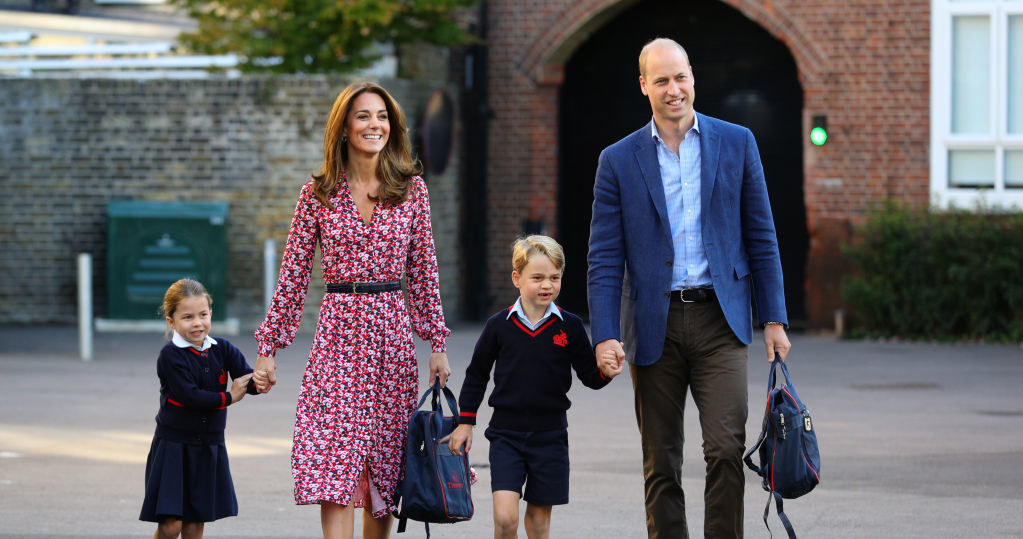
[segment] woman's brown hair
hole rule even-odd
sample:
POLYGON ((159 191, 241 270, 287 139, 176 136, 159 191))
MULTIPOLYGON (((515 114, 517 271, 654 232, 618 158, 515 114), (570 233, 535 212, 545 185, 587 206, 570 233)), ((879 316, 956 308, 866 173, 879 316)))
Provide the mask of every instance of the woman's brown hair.
POLYGON ((324 155, 322 168, 318 174, 313 174, 313 192, 320 201, 329 208, 334 209, 329 201, 347 167, 348 155, 348 145, 341 135, 355 99, 364 92, 373 92, 383 99, 387 110, 390 132, 387 144, 381 152, 378 164, 377 176, 381 183, 377 196, 374 200, 389 205, 399 205, 407 199, 410 178, 422 172, 421 164, 411 156, 411 145, 407 130, 405 116, 399 105, 384 88, 373 83, 366 82, 351 84, 339 93, 333 105, 324 133, 324 155))

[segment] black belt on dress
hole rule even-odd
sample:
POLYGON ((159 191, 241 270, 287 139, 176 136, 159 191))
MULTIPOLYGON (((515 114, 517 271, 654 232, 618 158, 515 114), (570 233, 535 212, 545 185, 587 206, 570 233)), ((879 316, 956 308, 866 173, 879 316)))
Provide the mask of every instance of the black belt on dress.
POLYGON ((387 282, 366 282, 344 283, 326 283, 326 289, 327 293, 340 293, 367 294, 396 291, 402 290, 400 281, 389 281, 387 282))
POLYGON ((681 290, 675 290, 671 292, 671 299, 685 303, 702 303, 714 300, 716 296, 713 288, 686 288, 681 290))

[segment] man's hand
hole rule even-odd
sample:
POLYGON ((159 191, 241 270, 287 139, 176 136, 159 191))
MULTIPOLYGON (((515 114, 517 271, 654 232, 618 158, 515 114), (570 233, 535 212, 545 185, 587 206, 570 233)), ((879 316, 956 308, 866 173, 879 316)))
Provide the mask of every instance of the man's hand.
POLYGON ((764 340, 766 348, 768 361, 773 362, 775 358, 775 352, 784 361, 791 347, 791 345, 783 325, 779 324, 770 324, 764 327, 764 340))
POLYGON ((430 359, 430 373, 427 385, 432 385, 437 376, 440 375, 440 386, 445 387, 446 382, 451 373, 447 356, 445 352, 436 352, 431 354, 430 359))
POLYGON ((598 368, 606 378, 611 379, 622 373, 622 363, 619 359, 616 352, 610 347, 606 347, 602 355, 597 357, 598 368))
POLYGON ((276 366, 274 358, 265 356, 258 356, 254 367, 253 378, 257 390, 261 393, 265 393, 269 392, 273 385, 277 384, 276 373, 276 366))
POLYGON ((623 347, 623 343, 615 339, 608 339, 597 344, 595 348, 595 354, 599 368, 602 364, 603 358, 614 356, 615 360, 614 368, 620 372, 620 370, 625 359, 625 355, 623 347))

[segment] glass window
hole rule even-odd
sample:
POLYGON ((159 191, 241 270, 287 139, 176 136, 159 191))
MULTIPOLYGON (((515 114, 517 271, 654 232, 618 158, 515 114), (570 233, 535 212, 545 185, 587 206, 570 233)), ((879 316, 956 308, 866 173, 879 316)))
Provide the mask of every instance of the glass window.
POLYGON ((998 207, 1023 207, 1023 0, 931 0, 931 101, 930 190, 934 204, 973 208, 981 199, 998 207))
POLYGON ((949 187, 989 187, 994 186, 995 178, 995 152, 991 150, 954 150, 949 152, 949 187))
POLYGON ((1007 55, 1008 81, 1007 105, 1008 113, 1007 132, 1013 134, 1023 134, 1023 15, 1009 16, 1008 27, 1008 51, 1007 55))
POLYGON ((1023 150, 1005 151, 1005 184, 1007 188, 1023 188, 1023 150))
POLYGON ((990 132, 990 19, 986 16, 957 16, 953 18, 952 33, 952 134, 986 134, 990 132))

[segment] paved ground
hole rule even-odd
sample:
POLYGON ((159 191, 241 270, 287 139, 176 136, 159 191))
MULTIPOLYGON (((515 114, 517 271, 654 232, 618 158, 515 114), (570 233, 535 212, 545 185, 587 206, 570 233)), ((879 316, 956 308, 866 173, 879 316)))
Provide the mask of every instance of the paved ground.
MULTIPOLYGON (((948 345, 834 341, 831 337, 796 336, 790 364, 794 379, 815 420, 820 437, 823 483, 808 496, 785 504, 801 538, 1023 538, 1023 350, 1018 346, 948 345)), ((143 493, 143 470, 158 403, 154 359, 164 339, 159 334, 98 334, 96 359, 89 364, 76 361, 76 333, 70 327, 0 326, 0 517, 0 537, 149 537, 153 526, 136 520, 143 493)), ((626 374, 598 393, 575 383, 569 416, 572 466, 572 503, 554 510, 552 538, 645 538, 640 454, 631 401, 631 386, 626 374)), ((207 525, 207 537, 316 537, 319 533, 317 509, 292 505, 289 454, 295 398, 310 339, 308 334, 279 355, 280 383, 270 395, 248 398, 230 409, 227 443, 240 503, 240 516, 207 525)), ((471 522, 433 527, 435 538, 479 538, 492 536, 486 440, 478 436, 470 460, 480 471, 481 482, 474 492, 477 515, 471 522)), ((695 413, 688 413, 685 480, 691 534, 702 537, 702 466, 695 413)), ((767 368, 760 346, 751 349, 749 439, 758 434, 767 368)), ((746 537, 768 537, 760 518, 766 498, 755 475, 747 471, 746 537)), ((449 346, 456 386, 480 327, 458 327, 449 346)), ((251 337, 244 335, 232 338, 249 356, 256 355, 251 337)), ((406 537, 423 537, 422 527, 412 524, 406 537)), ((782 529, 772 513, 771 524, 776 533, 782 529)))

